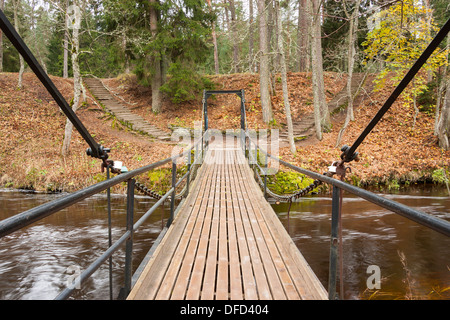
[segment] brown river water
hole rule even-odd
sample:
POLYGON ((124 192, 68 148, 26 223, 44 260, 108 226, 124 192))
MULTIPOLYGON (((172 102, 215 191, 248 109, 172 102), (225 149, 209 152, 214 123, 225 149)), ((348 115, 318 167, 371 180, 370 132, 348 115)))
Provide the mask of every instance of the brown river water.
MULTIPOLYGON (((344 299, 441 299, 450 300, 450 238, 354 196, 345 193, 343 204, 343 259, 344 299), (368 290, 369 266, 378 266, 379 288, 368 290)), ((54 299, 66 286, 67 280, 75 270, 83 270, 107 249, 108 241, 106 195, 97 195, 0 239, 0 300, 19 300, 54 299)), ((315 273, 327 290, 331 211, 331 197, 322 195, 304 197, 293 203, 288 217, 286 203, 272 204, 275 211, 315 273)), ((450 199, 446 188, 415 188, 384 195, 389 198, 438 217, 450 221, 450 199)), ((158 235, 169 214, 169 203, 157 210, 134 235, 133 264, 134 271, 140 263, 158 235)), ((13 191, 2 191, 0 195, 0 220, 38 205, 55 199, 64 195, 35 194, 13 191)), ((75 291, 71 298, 88 300, 109 299, 109 272, 107 262, 80 289, 75 291)), ((118 239, 125 231, 126 199, 121 195, 113 195, 112 200, 113 241, 118 239)), ((117 296, 123 281, 124 251, 120 250, 113 257, 113 295, 117 296)), ((135 221, 147 211, 155 201, 138 196, 135 203, 135 221)))

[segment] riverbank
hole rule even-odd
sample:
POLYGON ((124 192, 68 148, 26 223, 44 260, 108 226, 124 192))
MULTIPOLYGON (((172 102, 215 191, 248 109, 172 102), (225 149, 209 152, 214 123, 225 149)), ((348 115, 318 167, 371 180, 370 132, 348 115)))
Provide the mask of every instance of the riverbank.
MULTIPOLYGON (((0 187, 51 192, 72 192, 105 179, 105 173, 101 173, 101 161, 87 156, 85 152, 87 145, 75 130, 73 134, 70 153, 65 156, 60 155, 64 133, 65 117, 51 97, 33 74, 25 73, 23 90, 16 90, 17 73, 0 73, 0 132, 2 143, 0 154, 0 187)), ((363 187, 383 186, 389 188, 396 188, 417 183, 444 183, 449 171, 450 152, 440 149, 433 134, 434 115, 429 112, 420 112, 413 128, 413 111, 400 98, 358 149, 361 160, 350 164, 352 171, 347 177, 348 182, 363 187)), ((118 122, 115 117, 106 115, 103 110, 88 93, 86 103, 76 112, 89 131, 101 145, 111 148, 110 159, 121 161, 131 170, 170 156, 174 146, 133 132, 118 122)), ((176 107, 165 98, 161 114, 156 115, 150 112, 151 99, 147 90, 135 83, 131 85, 121 78, 106 81, 113 90, 128 102, 133 111, 146 115, 150 121, 170 132, 170 125, 183 124, 190 127, 194 121, 201 121, 200 101, 181 104, 176 107)), ((280 148, 279 153, 283 160, 315 172, 324 172, 332 162, 340 159, 340 147, 335 147, 337 135, 343 123, 345 114, 339 113, 334 116, 332 130, 325 134, 321 142, 313 138, 298 143, 296 155, 291 154, 287 147, 280 148)), ((260 102, 257 97, 258 83, 253 75, 229 75, 221 77, 211 77, 220 82, 222 90, 245 88, 248 108, 249 127, 259 129, 263 127, 259 120, 260 102)), ((351 122, 346 130, 341 144, 351 145, 386 99, 392 89, 388 87, 385 91, 368 93, 362 104, 355 112, 355 121, 351 122)), ((309 74, 292 74, 290 88, 294 100, 295 116, 301 117, 311 105, 309 74)), ((225 128, 233 127, 239 116, 239 108, 232 108, 233 100, 214 100, 211 119, 225 128)), ((71 79, 51 77, 68 102, 72 100, 73 86, 71 79)), ((276 121, 267 128, 281 128, 283 104, 278 94, 272 100, 276 121)), ((141 177, 142 182, 164 186, 168 178, 163 169, 158 173, 141 177)), ((345 84, 345 78, 334 74, 326 74, 326 82, 335 89, 334 94, 345 84)), ((118 192, 125 190, 121 185, 118 192)))

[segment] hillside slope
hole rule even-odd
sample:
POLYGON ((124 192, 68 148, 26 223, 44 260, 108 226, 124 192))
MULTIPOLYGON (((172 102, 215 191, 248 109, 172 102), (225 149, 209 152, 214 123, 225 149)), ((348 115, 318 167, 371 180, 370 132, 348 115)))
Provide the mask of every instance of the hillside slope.
MULTIPOLYGON (((100 171, 100 161, 87 156, 85 152, 87 146, 78 133, 74 133, 70 155, 63 158, 60 154, 64 131, 65 117, 45 89, 33 74, 25 74, 23 90, 16 90, 17 74, 3 72, 0 76, 0 134, 2 145, 0 156, 0 187, 22 188, 49 191, 73 191, 104 179, 105 174, 100 171)), ((416 127, 412 129, 412 111, 399 100, 360 147, 361 162, 351 164, 352 170, 349 180, 359 184, 406 180, 417 181, 431 177, 433 171, 449 165, 450 152, 444 152, 437 145, 433 133, 433 116, 423 113, 419 114, 416 127)), ((110 159, 123 161, 130 170, 169 156, 174 146, 129 131, 113 118, 107 116, 89 96, 87 102, 77 113, 87 128, 99 143, 112 149, 110 159)), ((144 117, 151 123, 170 133, 170 125, 192 127, 194 121, 201 120, 201 100, 174 106, 166 97, 161 114, 155 115, 150 111, 151 91, 138 85, 133 77, 120 77, 113 79, 105 79, 104 83, 135 112, 144 117)), ((313 171, 324 172, 332 162, 339 159, 340 151, 335 146, 337 134, 344 120, 343 114, 336 114, 332 132, 325 133, 322 142, 314 139, 299 144, 296 155, 292 155, 286 147, 280 148, 280 155, 285 160, 313 171)), ((247 108, 247 119, 249 128, 259 129, 268 127, 262 122, 259 95, 259 83, 257 75, 251 74, 210 76, 216 84, 216 89, 245 89, 247 108)), ((355 112, 356 121, 349 124, 341 144, 352 144, 383 103, 393 88, 386 88, 386 90, 368 95, 355 112)), ((218 96, 209 102, 210 127, 222 129, 239 128, 239 97, 218 96)), ((310 74, 289 74, 289 85, 292 111, 294 120, 299 120, 313 109, 310 74)), ((282 128, 285 122, 280 84, 277 83, 278 94, 272 98, 275 120, 269 128, 282 128)), ((327 99, 331 100, 345 85, 345 76, 326 73, 327 99)), ((72 94, 72 80, 50 77, 69 102, 72 94)))
MULTIPOLYGON (((351 163, 352 172, 348 177, 351 182, 359 185, 410 183, 433 180, 433 172, 449 166, 450 151, 444 151, 438 146, 436 138, 433 134, 434 114, 418 113, 416 125, 412 128, 414 110, 400 97, 358 149, 361 161, 351 163)), ((378 111, 394 89, 388 82, 386 87, 380 92, 364 91, 358 98, 358 107, 355 111, 355 121, 350 123, 343 136, 340 147, 336 147, 337 136, 345 120, 345 110, 333 115, 333 126, 331 132, 325 133, 322 141, 318 141, 314 136, 304 141, 297 142, 297 153, 293 156, 286 145, 280 148, 281 159, 316 172, 324 172, 332 162, 340 159, 340 149, 343 144, 351 145, 378 111)), ((105 79, 104 83, 124 100, 130 102, 129 107, 152 123, 166 130, 169 124, 192 127, 194 122, 201 120, 201 100, 176 106, 165 97, 161 114, 156 115, 151 112, 151 89, 141 87, 133 76, 123 76, 112 79, 105 79)), ((258 74, 210 75, 218 90, 228 90, 245 89, 248 127, 256 130, 268 127, 262 122, 258 74)), ((288 73, 289 94, 293 121, 300 121, 313 111, 312 82, 310 73, 288 73)), ((239 110, 239 97, 231 98, 227 95, 217 95, 213 102, 208 101, 209 127, 218 129, 239 128, 240 115, 239 110)), ((284 112, 281 83, 276 82, 276 95, 272 97, 274 121, 268 128, 284 128, 286 122, 284 112)), ((342 91, 346 83, 346 76, 334 73, 325 72, 326 93, 328 102, 342 91)), ((366 87, 372 88, 369 82, 366 87)))

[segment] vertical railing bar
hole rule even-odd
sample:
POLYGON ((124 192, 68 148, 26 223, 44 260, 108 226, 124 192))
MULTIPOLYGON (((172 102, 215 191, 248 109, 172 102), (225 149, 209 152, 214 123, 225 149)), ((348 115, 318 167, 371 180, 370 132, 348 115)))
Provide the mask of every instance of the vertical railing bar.
POLYGON ((344 257, 343 246, 342 233, 343 229, 342 224, 342 210, 343 194, 343 190, 341 189, 340 188, 339 207, 338 226, 339 244, 339 273, 340 295, 340 299, 344 299, 344 289, 343 268, 343 261, 344 257))
POLYGON ((134 201, 134 197, 135 179, 128 179, 127 200, 127 213, 126 230, 130 232, 130 236, 126 241, 125 264, 125 283, 124 290, 125 290, 124 294, 125 298, 131 292, 132 276, 132 261, 133 239, 134 201))
POLYGON ((264 196, 267 200, 267 183, 268 167, 268 157, 266 153, 265 156, 265 161, 264 166, 265 170, 264 181, 264 196))
POLYGON ((340 205, 339 207, 340 197, 340 188, 333 186, 332 201, 332 214, 331 229, 330 250, 329 267, 328 292, 330 300, 334 300, 338 298, 336 293, 337 273, 338 247, 338 229, 339 219, 340 211, 339 213, 340 205))
MULTIPOLYGON (((107 198, 108 220, 108 247, 112 247, 112 227, 111 206, 111 191, 109 186, 107 189, 107 198)), ((109 282, 110 300, 113 300, 113 287, 112 266, 112 256, 110 256, 108 260, 109 260, 109 282)), ((108 165, 107 168, 107 178, 109 181, 110 177, 110 165, 108 165)))
POLYGON ((176 173, 177 167, 176 160, 175 157, 172 161, 172 188, 174 189, 172 194, 171 197, 170 212, 170 216, 167 222, 167 227, 169 227, 174 219, 175 201, 176 189, 175 191, 176 183, 176 173))
POLYGON ((187 172, 188 172, 186 184, 186 190, 187 188, 186 192, 188 192, 185 194, 189 194, 190 179, 191 163, 192 159, 191 158, 191 152, 188 153, 188 157, 187 172))

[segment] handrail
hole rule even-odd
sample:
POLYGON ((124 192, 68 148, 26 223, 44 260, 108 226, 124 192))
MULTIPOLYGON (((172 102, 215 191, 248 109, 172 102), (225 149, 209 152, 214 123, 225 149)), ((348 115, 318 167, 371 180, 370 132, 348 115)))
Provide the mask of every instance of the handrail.
MULTIPOLYGON (((124 243, 132 242, 132 238, 134 230, 138 229, 147 218, 162 204, 171 196, 171 213, 167 225, 168 227, 174 218, 175 190, 185 178, 189 179, 189 174, 192 169, 190 163, 191 160, 190 153, 202 143, 202 150, 197 159, 194 159, 194 164, 200 157, 204 157, 203 147, 206 141, 204 139, 208 131, 206 131, 203 135, 186 150, 180 154, 158 161, 137 169, 116 176, 65 196, 60 199, 54 200, 0 221, 0 238, 5 236, 55 213, 67 207, 125 181, 128 181, 127 204, 127 220, 131 222, 125 233, 115 242, 99 257, 89 266, 83 271, 77 279, 77 283, 81 284, 86 280, 124 243), (132 224, 134 192, 129 190, 134 188, 134 177, 166 164, 172 161, 172 187, 136 222, 132 224), (176 164, 177 160, 189 154, 188 171, 176 182, 176 164)), ((67 287, 55 298, 58 300, 67 299, 74 290, 74 287, 67 287)), ((131 260, 131 250, 126 249, 126 259, 131 260)), ((131 274, 125 277, 125 282, 131 285, 131 274)), ((131 273, 131 267, 126 263, 126 269, 130 268, 131 273)), ((127 292, 131 288, 126 288, 127 292)))
POLYGON ((257 148, 269 157, 288 167, 293 170, 311 177, 311 178, 319 180, 337 187, 349 192, 389 210, 435 230, 447 236, 450 236, 450 222, 409 207, 366 190, 354 186, 343 181, 296 166, 278 158, 270 154, 263 149, 255 142, 251 140, 250 136, 246 132, 246 135, 251 143, 255 144, 257 148))
MULTIPOLYGON (((446 236, 450 236, 450 222, 412 208, 368 191, 333 178, 325 174, 321 174, 293 165, 270 154, 259 146, 256 142, 252 140, 248 132, 243 132, 242 141, 244 148, 244 154, 247 149, 247 138, 249 143, 248 149, 250 155, 252 148, 252 142, 255 146, 255 151, 258 149, 268 157, 293 170, 299 172, 315 179, 333 185, 332 201, 331 224, 330 251, 329 267, 328 290, 329 299, 338 299, 338 295, 336 291, 338 260, 340 264, 339 267, 341 273, 342 271, 342 259, 339 260, 339 256, 338 249, 338 242, 340 247, 339 251, 342 251, 342 242, 339 241, 342 197, 342 189, 411 220, 424 226, 434 230, 446 236)), ((341 292, 343 296, 343 280, 341 275, 340 280, 341 292)), ((259 170, 263 170, 260 166, 256 166, 259 170)), ((268 188, 264 182, 264 189, 268 188)), ((264 194, 266 194, 266 190, 264 190, 264 194)))

